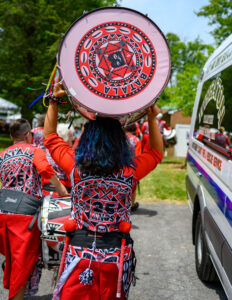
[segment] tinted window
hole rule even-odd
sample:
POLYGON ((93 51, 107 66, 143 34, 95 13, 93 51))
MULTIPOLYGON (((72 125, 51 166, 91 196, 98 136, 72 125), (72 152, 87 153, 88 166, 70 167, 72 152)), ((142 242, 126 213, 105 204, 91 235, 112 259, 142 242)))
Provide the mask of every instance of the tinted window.
POLYGON ((226 69, 204 83, 199 104, 195 126, 195 131, 194 135, 199 139, 205 141, 207 145, 213 148, 218 148, 222 148, 227 150, 230 149, 230 145, 232 142, 232 65, 226 69))

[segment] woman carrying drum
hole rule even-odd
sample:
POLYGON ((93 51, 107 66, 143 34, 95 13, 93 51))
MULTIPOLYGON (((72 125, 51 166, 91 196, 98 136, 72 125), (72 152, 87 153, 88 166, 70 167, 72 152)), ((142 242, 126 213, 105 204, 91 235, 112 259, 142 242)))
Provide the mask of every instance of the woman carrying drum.
POLYGON ((72 183, 72 217, 75 221, 76 229, 70 236, 69 245, 66 255, 64 271, 58 281, 52 298, 65 300, 74 299, 94 299, 99 300, 128 299, 129 289, 132 277, 133 263, 133 241, 128 233, 123 235, 119 229, 122 223, 131 223, 130 212, 132 194, 136 186, 136 182, 153 170, 162 159, 163 143, 155 118, 159 111, 158 107, 154 105, 147 109, 149 128, 150 150, 136 157, 132 160, 126 137, 119 121, 112 118, 98 117, 94 120, 89 121, 86 125, 78 146, 75 151, 75 157, 73 157, 72 150, 56 133, 58 106, 59 98, 66 94, 59 82, 54 88, 52 97, 45 120, 44 134, 45 138, 44 143, 49 150, 52 157, 55 161, 64 171, 72 183), (121 245, 123 239, 125 243, 123 261, 122 287, 119 292, 117 288, 121 245))

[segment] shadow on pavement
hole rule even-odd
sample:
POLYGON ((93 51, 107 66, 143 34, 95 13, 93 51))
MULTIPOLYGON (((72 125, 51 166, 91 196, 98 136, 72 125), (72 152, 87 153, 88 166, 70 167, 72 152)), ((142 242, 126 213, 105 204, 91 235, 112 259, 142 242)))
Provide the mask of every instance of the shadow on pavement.
POLYGON ((131 215, 146 215, 150 217, 152 217, 158 214, 157 211, 151 209, 141 208, 139 206, 138 210, 134 211, 136 212, 131 212, 131 215))
POLYGON ((132 229, 139 229, 139 227, 133 224, 132 225, 132 229))
POLYGON ((217 283, 209 283, 205 284, 206 287, 212 290, 215 290, 215 292, 218 296, 219 294, 220 300, 228 300, 228 299, 224 291, 220 282, 215 282, 217 283))
POLYGON ((25 300, 40 300, 38 299, 43 300, 51 300, 52 298, 52 294, 48 294, 50 295, 35 296, 25 298, 25 300))

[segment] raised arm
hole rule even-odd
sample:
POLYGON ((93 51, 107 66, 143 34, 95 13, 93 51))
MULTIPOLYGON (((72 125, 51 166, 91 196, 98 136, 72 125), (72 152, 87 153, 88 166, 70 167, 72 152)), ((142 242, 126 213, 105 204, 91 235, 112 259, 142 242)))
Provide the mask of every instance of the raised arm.
MULTIPOLYGON (((57 126, 58 112, 58 105, 54 103, 50 103, 47 112, 45 120, 44 129, 44 143, 45 147, 49 150, 51 156, 56 163, 65 173, 68 178, 73 168, 75 163, 74 158, 74 152, 70 146, 60 137, 56 133, 57 126)), ((63 97, 66 93, 62 88, 62 83, 57 83, 54 88, 53 93, 53 97, 59 98, 63 97)))
POLYGON ((149 147, 153 149, 155 149, 163 153, 163 139, 159 129, 158 125, 156 121, 156 117, 159 112, 159 108, 155 105, 154 105, 149 108, 148 109, 147 116, 148 114, 149 133, 149 147))
MULTIPOLYGON (((47 112, 44 125, 44 138, 46 138, 49 134, 54 133, 56 133, 57 126, 58 112, 58 105, 50 102, 47 112)), ((57 83, 54 87, 53 94, 54 97, 60 98, 67 94, 67 92, 62 89, 62 85, 61 83, 57 83)), ((58 79, 59 81, 59 78, 58 79)))
POLYGON ((33 161, 33 163, 37 170, 40 175, 48 180, 55 186, 56 190, 60 196, 64 196, 68 194, 68 193, 64 185, 60 182, 53 169, 47 160, 45 153, 41 148, 37 148, 34 152, 33 161))

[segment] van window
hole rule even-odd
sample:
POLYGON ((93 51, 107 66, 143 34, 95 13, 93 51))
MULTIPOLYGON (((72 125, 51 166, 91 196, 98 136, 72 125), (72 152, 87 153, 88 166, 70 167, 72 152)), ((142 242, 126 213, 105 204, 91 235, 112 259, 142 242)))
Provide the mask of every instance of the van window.
POLYGON ((206 81, 203 86, 198 108, 197 116, 195 125, 194 136, 212 148, 228 157, 231 157, 232 143, 232 65, 212 78, 206 81))

